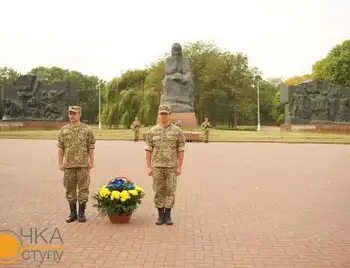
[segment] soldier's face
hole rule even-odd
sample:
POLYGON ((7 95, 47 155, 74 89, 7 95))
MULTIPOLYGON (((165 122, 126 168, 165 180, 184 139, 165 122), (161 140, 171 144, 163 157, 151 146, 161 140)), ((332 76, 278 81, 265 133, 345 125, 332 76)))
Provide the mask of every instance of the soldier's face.
POLYGON ((70 111, 69 113, 69 117, 70 121, 74 123, 75 122, 79 121, 81 116, 80 112, 76 112, 70 111))
POLYGON ((169 122, 169 113, 161 112, 158 114, 159 120, 161 123, 165 123, 169 122))

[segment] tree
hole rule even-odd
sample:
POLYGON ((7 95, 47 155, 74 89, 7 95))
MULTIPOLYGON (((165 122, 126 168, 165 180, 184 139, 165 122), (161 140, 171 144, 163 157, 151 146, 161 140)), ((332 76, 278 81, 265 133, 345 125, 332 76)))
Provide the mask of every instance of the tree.
POLYGON ((303 74, 305 75, 294 76, 289 78, 284 81, 284 84, 289 85, 295 85, 299 84, 304 81, 311 79, 313 79, 314 76, 310 74, 303 74))
POLYGON ((272 92, 271 90, 271 95, 268 97, 272 102, 271 116, 272 120, 275 124, 282 124, 284 121, 284 106, 280 101, 280 88, 283 83, 283 79, 281 77, 278 77, 274 78, 267 79, 268 83, 269 82, 272 92))
POLYGON ((316 62, 313 66, 313 76, 316 78, 329 81, 346 87, 350 87, 350 38, 337 45, 332 48, 326 57, 316 62))
POLYGON ((112 79, 112 82, 107 85, 106 93, 105 94, 107 102, 103 107, 104 121, 110 128, 114 125, 118 125, 121 124, 128 128, 129 128, 134 119, 134 117, 140 114, 140 109, 143 102, 143 97, 145 94, 145 85, 146 79, 149 73, 149 69, 138 69, 136 70, 129 70, 124 73, 121 77, 112 79))
POLYGON ((196 115, 201 122, 207 115, 214 124, 219 123, 232 125, 236 125, 247 113, 251 113, 254 108, 258 106, 252 100, 257 97, 252 97, 253 87, 253 81, 255 74, 260 72, 255 68, 248 67, 248 56, 241 53, 234 53, 220 49, 215 43, 199 41, 194 43, 189 43, 184 46, 184 54, 188 56, 191 62, 196 90, 196 115))

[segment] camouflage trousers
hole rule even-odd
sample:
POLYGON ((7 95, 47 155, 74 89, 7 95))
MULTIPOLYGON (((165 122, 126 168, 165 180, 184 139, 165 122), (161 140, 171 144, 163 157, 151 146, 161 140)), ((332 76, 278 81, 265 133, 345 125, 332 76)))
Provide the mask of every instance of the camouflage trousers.
POLYGON ((177 186, 176 168, 160 168, 152 168, 153 178, 153 190, 155 193, 154 200, 156 208, 173 208, 175 201, 175 194, 177 186))
POLYGON ((140 132, 140 131, 138 128, 134 130, 134 140, 137 141, 138 141, 140 132))
POLYGON ((208 141, 209 139, 209 129, 207 128, 205 129, 204 130, 204 135, 205 141, 208 141))
POLYGON ((89 196, 90 176, 90 172, 89 168, 68 168, 64 169, 64 174, 63 183, 66 190, 66 199, 70 204, 78 202, 80 203, 87 203, 89 196), (78 189, 78 194, 76 193, 78 189))

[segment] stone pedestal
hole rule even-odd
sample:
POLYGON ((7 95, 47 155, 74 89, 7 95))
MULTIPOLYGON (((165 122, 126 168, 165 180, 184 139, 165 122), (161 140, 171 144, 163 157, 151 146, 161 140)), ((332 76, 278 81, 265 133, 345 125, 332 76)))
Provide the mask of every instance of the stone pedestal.
POLYGON ((0 123, 0 131, 13 130, 58 130, 64 125, 69 123, 67 122, 54 122, 46 121, 48 122, 38 121, 27 121, 23 122, 9 121, 3 121, 1 122, 0 123))
MULTIPOLYGON (((172 113, 170 116, 170 120, 174 121, 175 122, 180 122, 180 126, 181 128, 190 129, 195 129, 198 127, 196 118, 195 113, 191 112, 193 113, 172 113)), ((196 142, 201 141, 200 133, 196 131, 192 131, 184 130, 184 134, 185 136, 186 142, 196 142)))
POLYGON ((175 122, 180 121, 180 127, 189 128, 197 128, 197 122, 196 118, 195 113, 172 113, 170 116, 170 120, 175 122))
POLYGON ((282 124, 280 127, 282 132, 306 132, 325 133, 342 133, 346 134, 350 133, 350 123, 317 123, 313 124, 282 124))
POLYGON ((200 133, 198 132, 184 131, 184 137, 185 135, 186 142, 198 142, 202 141, 201 136, 200 138, 200 133))

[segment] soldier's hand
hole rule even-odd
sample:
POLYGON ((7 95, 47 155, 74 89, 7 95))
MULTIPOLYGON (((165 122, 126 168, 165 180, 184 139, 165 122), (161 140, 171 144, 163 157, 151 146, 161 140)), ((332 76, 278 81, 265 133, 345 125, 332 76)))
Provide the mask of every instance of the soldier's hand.
POLYGON ((92 169, 93 168, 93 164, 89 161, 88 166, 89 169, 92 169))
POLYGON ((179 176, 181 173, 182 172, 182 168, 180 167, 178 167, 176 171, 176 175, 179 176))
POLYGON ((152 168, 148 168, 147 170, 148 174, 148 176, 152 176, 153 172, 152 174, 152 168))
POLYGON ((59 164, 59 170, 63 171, 64 169, 64 168, 63 164, 59 164))

